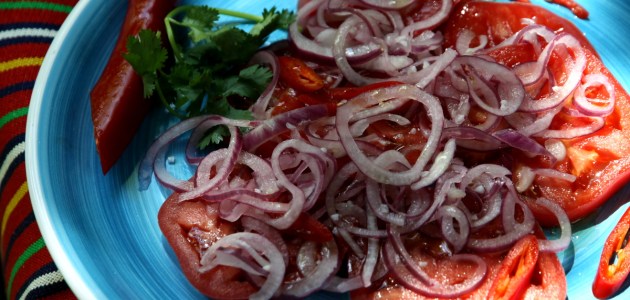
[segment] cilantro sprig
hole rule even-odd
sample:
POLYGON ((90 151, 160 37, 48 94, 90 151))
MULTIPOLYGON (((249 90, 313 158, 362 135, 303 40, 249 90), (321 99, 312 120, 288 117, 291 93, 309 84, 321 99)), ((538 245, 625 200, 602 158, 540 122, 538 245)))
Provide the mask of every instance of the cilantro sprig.
MULTIPOLYGON (((272 78, 271 70, 261 65, 247 65, 250 59, 266 41, 271 33, 279 29, 286 29, 296 16, 289 10, 265 9, 260 16, 229 10, 213 8, 205 6, 179 6, 172 11, 165 17, 166 46, 162 44, 161 33, 143 29, 137 36, 128 38, 125 58, 142 78, 144 86, 144 97, 157 96, 170 113, 182 119, 204 114, 217 114, 232 118, 251 119, 251 113, 240 105, 233 106, 234 102, 255 100, 264 90, 272 78), (221 15, 236 17, 244 22, 218 22, 221 15), (237 26, 243 23, 252 25, 250 30, 246 31, 237 26)), ((227 134, 226 128, 215 127, 203 143, 220 143, 227 134)))

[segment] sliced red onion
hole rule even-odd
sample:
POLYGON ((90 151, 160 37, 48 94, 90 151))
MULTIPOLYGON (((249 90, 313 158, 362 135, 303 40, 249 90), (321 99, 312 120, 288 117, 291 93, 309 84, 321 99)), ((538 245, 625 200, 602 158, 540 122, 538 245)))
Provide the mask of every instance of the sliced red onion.
POLYGON ((469 149, 483 151, 497 150, 503 147, 502 142, 492 135, 475 127, 460 126, 458 127, 448 127, 443 130, 443 137, 448 138, 455 138, 457 141, 457 145, 469 149))
POLYGON ((250 299, 268 299, 272 297, 280 287, 283 281, 285 270, 285 266, 282 254, 274 244, 264 237, 258 234, 245 232, 241 232, 228 235, 213 243, 207 251, 202 254, 200 272, 206 272, 226 262, 218 259, 217 252, 221 249, 229 248, 244 249, 253 257, 258 258, 258 263, 264 262, 259 266, 267 272, 265 281, 258 292, 250 295, 250 299), (261 260, 261 254, 267 258, 261 260))
POLYGON ((259 51, 254 55, 250 61, 250 64, 254 64, 267 65, 271 68, 273 75, 271 81, 263 92, 251 107, 252 116, 257 119, 267 119, 266 111, 268 106, 274 90, 277 84, 279 77, 279 64, 278 59, 273 52, 267 51, 259 51))
POLYGON ((250 127, 252 122, 244 120, 234 120, 216 115, 209 115, 190 118, 179 123, 170 128, 160 136, 158 138, 151 146, 145 155, 138 168, 138 173, 139 189, 143 190, 147 189, 151 181, 151 177, 153 173, 153 168, 152 168, 160 150, 168 145, 183 134, 199 126, 203 123, 217 125, 231 125, 239 127, 250 127))
POLYGON ((289 264, 288 248, 279 231, 263 222, 257 219, 245 216, 240 219, 243 227, 246 231, 257 233, 261 235, 266 238, 276 246, 282 255, 286 266, 289 264))
POLYGON ((270 119, 264 121, 246 134, 243 138, 243 150, 251 151, 280 134, 291 130, 288 128, 298 126, 303 123, 329 115, 329 111, 327 106, 323 104, 303 107, 280 114, 270 119))
POLYGON ((374 8, 388 10, 400 10, 405 8, 414 3, 414 0, 399 0, 395 1, 387 0, 358 0, 362 3, 369 7, 374 8))
POLYGON ((559 238, 554 240, 539 239, 538 242, 539 248, 541 252, 560 252, 566 249, 569 245, 571 241, 571 236, 572 232, 571 225, 570 221, 565 211, 556 203, 550 200, 544 198, 540 198, 536 200, 536 204, 546 207, 550 211, 555 215, 558 220, 559 226, 560 226, 561 234, 559 238))
POLYGON ((559 171, 554 169, 545 168, 542 168, 534 170, 534 174, 535 173, 542 176, 564 180, 570 182, 574 182, 577 178, 575 175, 559 171))
POLYGON ((538 82, 542 79, 545 74, 547 65, 548 65, 551 54, 555 47, 555 41, 552 40, 543 50, 543 51, 535 62, 529 62, 520 64, 516 66, 513 70, 525 86, 534 84, 538 82))
POLYGON ((428 173, 422 175, 421 179, 417 182, 412 184, 411 187, 414 191, 424 187, 428 186, 434 183, 450 166, 452 162, 455 153, 456 147, 456 139, 449 139, 445 145, 444 150, 436 155, 433 161, 433 163, 428 172, 428 173))
POLYGON ((446 285, 436 281, 435 285, 427 285, 421 281, 413 274, 409 270, 399 259, 391 243, 385 243, 384 248, 384 259, 389 268, 392 275, 405 287, 415 292, 429 297, 450 298, 454 298, 465 294, 477 288, 484 281, 487 271, 487 265, 481 258, 475 255, 467 254, 463 254, 453 255, 450 259, 457 261, 468 261, 473 263, 477 266, 472 274, 461 274, 466 277, 462 282, 451 285, 446 285))
POLYGON ((548 129, 538 133, 537 133, 532 136, 545 138, 547 139, 551 138, 560 139, 569 139, 583 136, 591 134, 597 131, 603 127, 606 121, 601 117, 588 117, 591 121, 591 123, 581 127, 577 127, 568 129, 558 130, 548 129))
POLYGON ((574 94, 573 101, 574 105, 579 111, 588 116, 606 116, 612 113, 614 109, 615 99, 615 89, 607 77, 601 74, 588 74, 582 79, 584 83, 577 88, 574 94), (604 87, 608 95, 608 99, 589 98, 586 94, 587 89, 597 86, 601 86, 604 87))
MULTIPOLYGON (((472 238, 468 240, 467 245, 468 249, 479 252, 490 252, 503 251, 508 249, 517 241, 524 236, 532 231, 535 224, 535 218, 527 206, 518 200, 514 201, 524 210, 524 219, 522 223, 515 223, 512 229, 499 236, 491 238, 472 238)), ((509 215, 508 219, 513 220, 515 215, 510 215, 503 211, 504 215, 509 215)), ((504 207, 506 202, 504 199, 504 207)), ((504 216, 504 222, 506 217, 504 216)))
POLYGON ((415 37, 411 40, 411 53, 418 55, 424 52, 428 51, 437 50, 442 46, 444 38, 442 32, 424 31, 419 35, 415 37))
POLYGON ((552 160, 552 164, 555 163, 555 156, 550 153, 547 149, 531 138, 528 137, 515 130, 511 129, 505 129, 492 133, 495 137, 512 147, 534 155, 538 155, 547 157, 552 160))
POLYGON ((336 122, 337 131, 342 143, 348 154, 362 172, 367 176, 380 183, 399 185, 407 185, 419 179, 425 166, 437 148, 444 120, 442 109, 437 99, 412 86, 402 85, 394 87, 382 89, 366 94, 357 97, 337 109, 336 122), (353 114, 360 110, 377 104, 381 105, 394 98, 410 99, 422 103, 426 108, 428 112, 427 114, 431 120, 431 132, 420 156, 416 161, 412 168, 407 171, 399 172, 392 172, 377 165, 364 154, 351 136, 348 124, 353 114))
POLYGON ((544 131, 549 128, 554 117, 562 108, 560 105, 559 107, 553 108, 543 112, 539 115, 534 113, 527 113, 517 112, 504 118, 513 127, 525 136, 531 136, 539 133, 544 131))
POLYGON ((194 187, 193 183, 187 180, 182 180, 175 177, 166 169, 166 159, 168 148, 169 147, 165 147, 160 150, 155 159, 153 166, 153 170, 155 174, 157 181, 163 186, 172 190, 176 192, 183 192, 188 191, 193 189, 194 187))
MULTIPOLYGON (((376 266, 378 262, 378 258, 380 250, 380 243, 378 239, 374 238, 369 238, 367 242, 367 251, 362 270, 361 277, 363 280, 363 284, 366 288, 372 284, 372 279, 376 266)), ((367 220, 367 226, 369 230, 378 230, 376 217, 370 209, 366 210, 367 220)))
POLYGON ((186 132, 196 127, 208 118, 207 116, 201 116, 188 119, 179 123, 172 127, 160 136, 151 146, 145 155, 138 168, 138 174, 139 190, 146 190, 150 184, 153 173, 153 169, 154 163, 160 151, 174 140, 186 132))
POLYGON ((509 69, 503 65, 474 56, 461 56, 454 61, 471 78, 467 78, 468 87, 472 97, 479 106, 490 113, 500 116, 505 116, 513 113, 518 110, 525 97, 525 91, 521 82, 517 76, 509 69), (475 91, 480 88, 486 100, 492 103, 487 103, 480 98, 475 91), (491 81, 496 84, 496 91, 489 88, 489 84, 485 81, 491 81), (496 101, 491 100, 495 97, 496 101), (493 104, 498 107, 492 107, 493 104))
POLYGON ((314 270, 304 276, 301 280, 285 283, 283 287, 283 295, 301 298, 305 297, 321 288, 326 281, 338 270, 338 252, 337 245, 333 239, 332 241, 326 242, 321 245, 321 249, 319 255, 320 258, 314 270))
POLYGON ((457 38, 455 48, 460 55, 472 55, 480 50, 485 48, 488 42, 488 37, 485 35, 476 36, 473 32, 467 29, 459 31, 457 38), (470 47, 471 41, 477 36, 479 40, 479 45, 473 48, 470 47))
MULTIPOLYGON (((285 214, 277 218, 269 218, 264 221, 270 225, 278 229, 285 229, 291 226, 305 208, 306 202, 306 196, 303 190, 297 186, 288 178, 280 164, 280 155, 287 149, 292 148, 304 153, 308 153, 322 157, 321 161, 326 161, 325 154, 318 148, 306 143, 304 141, 292 139, 290 140, 284 141, 277 145, 272 154, 271 163, 274 175, 276 176, 278 185, 285 188, 291 195, 290 207, 285 214)), ((331 173, 335 168, 331 168, 331 173)))
POLYGON ((414 36, 416 32, 417 32, 436 27, 447 19, 450 12, 453 6, 453 0, 442 0, 440 8, 437 12, 429 17, 419 21, 410 24, 403 29, 401 35, 414 36))
POLYGON ((502 195, 498 191, 495 193, 490 193, 483 202, 482 206, 481 217, 477 215, 473 215, 470 221, 470 225, 471 229, 475 230, 480 228, 484 226, 493 220, 500 215, 501 211, 502 202, 502 195))
MULTIPOLYGON (((414 223, 415 227, 420 226, 431 220, 436 212, 448 199, 454 189, 454 185, 461 183, 461 182, 465 175, 465 173, 460 171, 448 171, 442 175, 436 184, 436 189, 435 189, 433 202, 431 204, 414 223)), ((410 228, 403 228, 403 232, 407 232, 410 228)))
POLYGON ((455 253, 459 253, 466 244, 470 230, 468 219, 464 212, 455 206, 449 205, 445 205, 438 210, 436 218, 440 220, 441 229, 445 240, 451 244, 455 253), (455 229, 454 221, 456 221, 458 230, 455 229))
MULTIPOLYGON (((492 164, 480 164, 468 170, 464 176, 461 181, 461 187, 468 187, 472 183, 476 183, 483 179, 482 175, 489 175, 488 179, 504 179, 511 174, 511 171, 504 167, 500 165, 492 164)), ((491 184, 485 184, 481 185, 487 190, 487 187, 483 185, 489 186, 491 184)), ((473 185, 473 189, 475 188, 473 185)))
POLYGON ((398 124, 396 125, 405 126, 410 124, 410 121, 406 118, 402 116, 394 114, 387 113, 383 114, 374 116, 359 120, 352 125, 350 129, 352 136, 357 137, 363 135, 364 131, 374 122, 386 120, 398 124))
MULTIPOLYGON (((565 63, 566 70, 569 70, 566 81, 561 85, 553 87, 551 94, 540 99, 535 100, 527 99, 522 104, 520 108, 521 111, 533 112, 538 112, 559 106, 570 96, 578 85, 582 77, 582 72, 584 71, 586 64, 586 56, 578 40, 574 37, 568 34, 560 34, 554 39, 554 43, 548 43, 555 48, 561 46, 565 47, 573 52, 574 59, 569 59, 569 57, 560 57, 565 63)), ((568 51, 565 51, 567 56, 569 56, 568 51)))
MULTIPOLYGON (((294 46, 302 55, 321 61, 334 61, 333 54, 333 50, 329 47, 319 43, 304 36, 299 30, 297 23, 294 23, 289 26, 289 34, 290 40, 294 46)), ((356 46, 354 47, 342 48, 341 53, 343 53, 352 64, 356 64, 363 63, 379 55, 383 50, 378 44, 370 43, 369 44, 356 46)))
POLYGON ((197 185, 194 189, 183 193, 179 194, 178 201, 184 201, 194 199, 199 197, 208 191, 225 181, 235 166, 241 150, 241 140, 240 131, 234 126, 228 126, 231 136, 229 144, 226 153, 222 158, 222 163, 217 169, 216 175, 212 176, 211 167, 204 166, 204 161, 213 156, 209 155, 201 161, 195 176, 197 185))

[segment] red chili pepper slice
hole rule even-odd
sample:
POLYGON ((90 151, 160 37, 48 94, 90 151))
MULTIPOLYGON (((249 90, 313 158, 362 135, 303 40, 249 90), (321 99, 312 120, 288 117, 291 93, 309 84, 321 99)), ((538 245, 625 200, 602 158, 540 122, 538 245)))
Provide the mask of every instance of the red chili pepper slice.
POLYGON ((533 235, 528 235, 517 242, 511 249, 503 261, 493 284, 487 299, 515 299, 525 291, 530 284, 530 280, 537 263, 539 255, 539 251, 537 238, 533 235))
POLYGON ((280 80, 290 87, 302 92, 313 92, 322 89, 324 86, 324 81, 317 73, 302 60, 288 56, 282 56, 278 58, 279 60, 279 70, 280 80))
POLYGON ((615 226, 605 242, 595 279, 592 288, 594 296, 598 298, 607 298, 614 294, 622 285, 630 272, 630 245, 628 245, 628 235, 630 227, 630 207, 623 215, 617 225, 615 226))

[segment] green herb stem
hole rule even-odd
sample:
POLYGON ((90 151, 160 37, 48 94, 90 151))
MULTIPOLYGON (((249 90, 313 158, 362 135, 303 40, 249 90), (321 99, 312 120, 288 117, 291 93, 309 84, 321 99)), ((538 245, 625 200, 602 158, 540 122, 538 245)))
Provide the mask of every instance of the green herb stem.
POLYGON ((159 84, 157 85, 156 86, 156 90, 158 94, 160 100, 168 111, 173 115, 181 119, 185 119, 186 117, 175 110, 173 109, 166 99, 159 84))
POLYGON ((235 17, 247 20, 254 22, 261 22, 264 18, 261 16, 235 11, 226 9, 216 8, 219 13, 219 14, 229 16, 235 17))
MULTIPOLYGON (((184 56, 182 51, 176 41, 175 38, 172 26, 172 24, 182 26, 182 23, 177 20, 176 16, 180 14, 196 7, 192 5, 184 5, 177 7, 167 14, 164 20, 165 24, 165 28, 168 40, 172 49, 176 60, 182 59, 184 56)), ((247 20, 254 22, 260 22, 264 19, 262 16, 226 9, 219 8, 215 8, 219 14, 229 16, 235 17, 247 20)))

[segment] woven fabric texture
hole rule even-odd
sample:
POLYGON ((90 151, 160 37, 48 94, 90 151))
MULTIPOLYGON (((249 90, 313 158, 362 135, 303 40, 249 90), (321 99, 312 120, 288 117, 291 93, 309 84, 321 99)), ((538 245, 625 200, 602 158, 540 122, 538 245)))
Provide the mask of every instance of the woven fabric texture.
POLYGON ((0 246, 5 295, 7 299, 70 299, 75 298, 52 259, 46 247, 35 219, 29 195, 25 164, 25 133, 29 102, 36 77, 48 48, 59 28, 78 0, 54 0, 32 1, 0 0, 0 218, 0 246))

